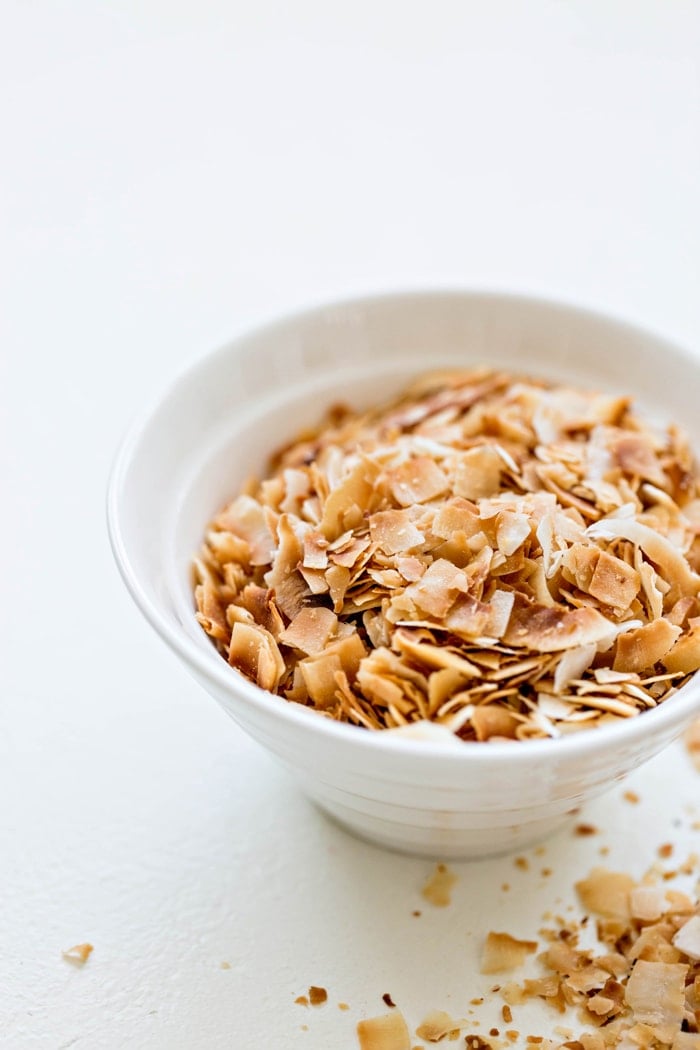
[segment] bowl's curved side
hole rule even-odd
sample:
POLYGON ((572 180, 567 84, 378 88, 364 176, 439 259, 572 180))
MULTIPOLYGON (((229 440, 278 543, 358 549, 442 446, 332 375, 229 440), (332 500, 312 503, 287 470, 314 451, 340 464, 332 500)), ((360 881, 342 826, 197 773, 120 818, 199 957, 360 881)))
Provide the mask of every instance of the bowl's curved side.
POLYGON ((132 428, 114 465, 108 497, 109 536, 125 583, 147 619, 205 687, 241 725, 298 774, 310 794, 345 823, 390 845, 429 850, 462 841, 461 852, 493 847, 500 840, 516 847, 514 827, 542 828, 656 753, 700 710, 700 689, 693 683, 669 702, 624 726, 613 726, 553 742, 449 748, 373 734, 332 722, 266 694, 230 671, 194 621, 188 565, 211 515, 272 452, 339 395, 358 404, 378 400, 404 384, 411 374, 437 367, 482 363, 630 392, 699 435, 694 406, 700 362, 686 351, 621 322, 557 304, 506 296, 472 293, 426 293, 361 300, 317 309, 246 336, 196 362, 132 428))

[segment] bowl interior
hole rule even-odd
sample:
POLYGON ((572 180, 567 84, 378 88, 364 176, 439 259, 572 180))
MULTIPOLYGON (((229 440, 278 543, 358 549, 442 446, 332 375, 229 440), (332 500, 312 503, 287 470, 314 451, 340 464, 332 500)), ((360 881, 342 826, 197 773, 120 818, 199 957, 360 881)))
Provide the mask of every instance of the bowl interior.
POLYGON ((632 395, 653 418, 678 421, 700 445, 695 393, 700 375, 700 362, 686 352, 633 327, 583 311, 549 303, 495 295, 448 293, 395 296, 345 303, 304 314, 246 336, 202 359, 176 380, 156 406, 131 433, 115 470, 111 498, 112 528, 126 580, 143 610, 154 610, 212 662, 221 660, 192 616, 191 561, 200 544, 206 523, 250 475, 261 474, 271 453, 321 417, 325 408, 339 401, 363 408, 399 390, 414 375, 443 367, 487 365, 632 395))

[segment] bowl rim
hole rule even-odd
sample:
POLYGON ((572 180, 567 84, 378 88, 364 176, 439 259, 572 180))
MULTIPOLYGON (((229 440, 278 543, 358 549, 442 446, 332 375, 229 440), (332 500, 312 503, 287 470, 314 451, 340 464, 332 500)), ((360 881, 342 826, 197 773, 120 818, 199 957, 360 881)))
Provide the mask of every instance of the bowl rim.
POLYGON ((579 758, 624 744, 632 745, 647 735, 659 735, 665 728, 678 733, 700 712, 700 671, 669 701, 628 720, 557 737, 510 742, 484 743, 455 740, 451 747, 448 741, 416 740, 388 730, 372 732, 352 724, 337 722, 258 687, 226 663, 212 644, 209 652, 175 624, 146 593, 131 562, 121 520, 122 499, 131 466, 138 458, 139 446, 146 430, 165 402, 201 369, 211 367, 215 360, 243 351, 250 341, 269 338, 333 311, 422 300, 469 301, 487 300, 517 306, 530 306, 600 324, 652 342, 700 366, 700 360, 688 349, 647 328, 592 308, 559 299, 492 289, 453 286, 380 291, 339 298, 295 309, 263 323, 246 326, 228 341, 187 361, 134 416, 118 447, 109 475, 106 497, 107 530, 114 559, 125 586, 148 623, 164 641, 187 665, 215 684, 235 701, 252 706, 257 712, 345 746, 378 753, 395 753, 420 763, 437 760, 447 764, 481 763, 515 765, 579 758))

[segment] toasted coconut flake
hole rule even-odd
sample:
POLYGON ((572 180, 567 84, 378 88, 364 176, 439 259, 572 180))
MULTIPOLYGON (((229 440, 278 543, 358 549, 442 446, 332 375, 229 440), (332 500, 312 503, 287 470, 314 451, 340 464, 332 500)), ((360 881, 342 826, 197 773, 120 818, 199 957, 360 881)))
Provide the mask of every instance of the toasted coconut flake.
POLYGON ((538 652, 555 652, 601 642, 609 637, 610 624, 596 609, 586 607, 569 611, 561 607, 554 608, 531 603, 516 593, 513 611, 504 638, 506 644, 525 648, 538 652))
POLYGON ((232 630, 229 651, 229 662, 264 690, 273 691, 277 688, 286 670, 286 666, 273 636, 263 628, 243 623, 234 623, 232 630))
POLYGON ((622 610, 628 609, 637 594, 640 586, 640 577, 638 572, 619 558, 602 551, 597 561, 588 589, 589 593, 595 597, 604 604, 622 610))
POLYGON ((516 552, 530 535, 531 527, 531 522, 525 514, 516 512, 503 512, 499 515, 496 536, 496 544, 503 555, 510 556, 516 552))
POLYGON ((80 965, 84 965, 87 961, 90 955, 94 949, 92 944, 86 942, 77 944, 68 949, 64 950, 62 953, 63 958, 74 964, 80 965))
POLYGON ((678 930, 673 939, 673 945, 686 956, 691 960, 700 961, 700 915, 696 914, 686 921, 678 930))
POLYGON ((538 946, 537 941, 519 940, 507 933, 490 931, 487 936, 481 958, 480 973, 485 974, 494 974, 510 971, 522 965, 527 955, 536 951, 538 946))
POLYGON ((419 580, 406 588, 405 595, 422 611, 439 618, 445 617, 458 594, 467 592, 469 584, 466 574, 446 559, 439 559, 431 564, 419 580))
POLYGON ((659 886, 634 886, 629 895, 630 914, 633 918, 648 922, 657 921, 669 909, 664 888, 659 886))
POLYGON ((438 1042, 447 1036, 455 1038, 454 1032, 457 1034, 471 1023, 466 1020, 452 1018, 447 1012, 440 1010, 434 1010, 425 1016, 414 1032, 418 1037, 432 1043, 438 1042))
POLYGON ((447 476, 431 458, 424 456, 418 456, 409 460, 389 473, 389 485, 396 502, 403 507, 408 507, 426 502, 439 496, 449 488, 449 481, 447 476))
POLYGON ((639 959, 636 963, 626 986, 625 1001, 632 1011, 636 1020, 651 1027, 654 1035, 660 1042, 670 1043, 680 1028, 684 1018, 685 998, 685 979, 688 972, 688 965, 679 963, 652 962, 639 959))
POLYGON ((664 660, 681 633, 681 629, 660 618, 638 629, 621 634, 618 638, 613 670, 622 671, 642 671, 653 667, 658 662, 664 660))
POLYGON ((361 460, 329 494, 324 505, 323 514, 320 524, 320 529, 325 538, 330 541, 341 535, 349 525, 350 518, 359 510, 361 520, 362 513, 370 504, 374 490, 374 482, 379 472, 377 465, 368 460, 361 460))
POLYGON ((617 517, 602 519, 589 527, 588 534, 592 539, 626 539, 638 546, 659 568, 663 566, 664 574, 680 592, 696 595, 700 589, 700 578, 689 566, 681 551, 670 541, 652 528, 634 519, 617 517))
POLYGON ((283 644, 296 648, 308 655, 318 654, 324 649, 338 628, 338 619, 333 611, 323 606, 309 606, 300 610, 286 629, 280 634, 279 639, 283 644))
POLYGON ((564 693, 572 682, 580 677, 590 666, 596 654, 597 648, 594 643, 566 650, 563 654, 557 665, 554 678, 554 692, 558 694, 564 693))
POLYGON ((630 915, 629 894, 636 884, 628 874, 615 872, 602 867, 596 867, 587 878, 576 883, 575 887, 583 905, 588 910, 599 915, 614 918, 626 918, 630 915))
POLYGON ((457 877, 445 863, 439 863, 424 885, 421 891, 423 897, 436 907, 447 907, 451 902, 451 891, 457 881, 457 877))
POLYGON ((275 550, 275 541, 268 525, 264 507, 258 501, 247 495, 240 495, 215 519, 215 525, 245 540, 250 550, 250 561, 252 565, 265 565, 271 563, 275 550))
POLYGON ((421 545, 425 540, 423 534, 415 525, 411 519, 409 511, 405 510, 389 510, 377 512, 369 517, 369 525, 371 540, 382 552, 389 555, 402 554, 421 545))
POLYGON ((195 598, 198 610, 197 619, 208 635, 215 639, 222 641, 226 640, 230 634, 224 606, 219 596, 218 589, 210 579, 206 579, 195 588, 195 598))
POLYGON ((501 475, 504 465, 503 460, 495 448, 488 446, 477 446, 463 453, 457 466, 454 483, 454 491, 456 495, 471 500, 476 500, 496 495, 499 491, 501 475))
POLYGON ((404 1018, 400 1011, 393 1010, 388 1014, 362 1020, 357 1023, 357 1032, 360 1050, 411 1050, 410 1034, 404 1018))
POLYGON ((477 740, 484 741, 495 737, 511 739, 516 739, 516 731, 523 721, 518 716, 498 705, 482 704, 475 708, 470 717, 470 721, 475 731, 477 740))
MULTIPOLYGON (((672 648, 660 660, 669 672, 686 674, 693 673, 700 668, 700 625, 693 625, 688 634, 677 638, 672 648)), ((679 625, 676 629, 679 633, 681 629, 679 625)))

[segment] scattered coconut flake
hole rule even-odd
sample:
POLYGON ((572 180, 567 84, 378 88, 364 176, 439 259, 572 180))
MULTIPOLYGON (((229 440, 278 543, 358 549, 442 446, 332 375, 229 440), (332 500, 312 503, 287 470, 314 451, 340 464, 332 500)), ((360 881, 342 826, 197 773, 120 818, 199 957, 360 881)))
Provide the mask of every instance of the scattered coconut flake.
POLYGON ((410 1034, 403 1015, 397 1010, 393 1010, 389 1013, 368 1019, 360 1020, 357 1024, 357 1033, 359 1041, 360 1050, 411 1050, 410 1034))
POLYGON ((462 1028, 471 1024, 467 1020, 452 1018, 447 1012, 440 1010, 435 1010, 427 1014, 416 1029, 415 1034, 420 1038, 433 1043, 440 1042, 444 1037, 456 1038, 462 1028))
POLYGON ((538 946, 536 941, 518 940, 507 933, 490 931, 487 936, 482 954, 480 969, 481 974, 493 974, 513 970, 522 964, 527 955, 536 951, 538 946))
POLYGON ((428 879, 421 890, 422 896, 436 907, 445 907, 451 904, 451 891, 457 880, 456 874, 450 870, 446 864, 438 862, 434 871, 428 879))
POLYGON ((575 887, 584 908, 600 916, 628 918, 630 912, 629 895, 635 884, 633 879, 627 873, 613 872, 603 867, 598 867, 593 869, 587 878, 576 883, 575 887))
POLYGON ((68 949, 62 952, 63 958, 70 962, 79 965, 85 964, 94 949, 92 944, 86 942, 75 945, 68 949))

